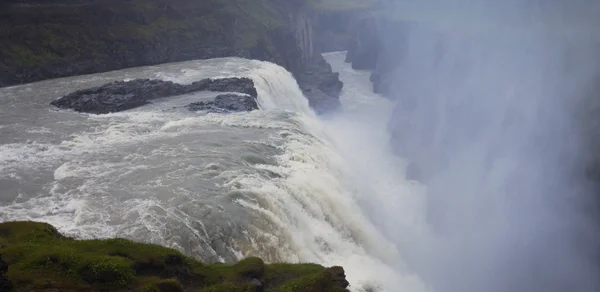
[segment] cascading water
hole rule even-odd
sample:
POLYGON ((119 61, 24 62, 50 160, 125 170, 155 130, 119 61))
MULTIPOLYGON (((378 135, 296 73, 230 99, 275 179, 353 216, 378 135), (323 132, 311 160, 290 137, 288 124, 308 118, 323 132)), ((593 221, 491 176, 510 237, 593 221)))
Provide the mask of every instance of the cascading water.
MULTIPOLYGON (((368 185, 352 185, 353 178, 364 173, 350 171, 358 162, 346 161, 337 144, 346 144, 335 130, 348 116, 340 116, 323 123, 313 114, 290 73, 275 64, 234 58, 227 58, 130 69, 94 75, 47 81, 0 90, 3 106, 0 110, 0 165, 1 169, 0 220, 32 220, 49 222, 68 235, 83 238, 123 237, 170 246, 207 261, 233 261, 245 256, 259 256, 268 261, 316 262, 326 265, 343 265, 354 290, 361 291, 369 287, 381 287, 393 292, 396 287, 412 287, 410 291, 421 291, 423 284, 409 273, 399 274, 394 259, 401 258, 396 248, 381 235, 363 213, 360 202, 367 200, 368 185), (225 115, 193 113, 183 108, 185 104, 216 95, 211 93, 201 93, 164 99, 144 107, 124 112, 100 116, 53 110, 47 104, 67 92, 116 80, 139 78, 158 78, 187 84, 205 77, 252 77, 256 84, 261 111, 225 115)), ((381 103, 371 111, 385 109, 390 113, 388 103, 381 103)), ((359 78, 363 92, 367 92, 368 80, 359 78)), ((346 100, 350 109, 353 100, 364 96, 356 94, 346 100)), ((383 130, 376 133, 379 142, 385 139, 383 130)), ((341 54, 333 56, 340 67, 341 54)))
MULTIPOLYGON (((396 108, 388 127, 392 130, 394 151, 408 160, 427 186, 422 228, 377 224, 378 229, 404 252, 403 262, 435 291, 597 291, 600 286, 597 252, 598 244, 597 225, 584 211, 590 199, 581 170, 583 148, 578 108, 597 80, 599 66, 597 28, 597 20, 586 18, 587 12, 598 11, 598 4, 590 1, 575 1, 566 9, 557 1, 545 3, 530 1, 433 1, 390 1, 390 12, 397 4, 398 18, 407 17, 403 30, 406 46, 402 48, 403 56, 388 61, 400 64, 391 75, 396 108)), ((406 221, 405 215, 395 209, 377 208, 371 217, 393 222, 406 221)), ((383 197, 378 204, 387 206, 392 200, 383 197)), ((382 35, 401 32, 391 29, 382 35)))
MULTIPOLYGON (((325 56, 345 82, 341 112, 320 119, 315 116, 290 73, 273 64, 236 58, 216 59, 137 68, 0 89, 0 220, 32 220, 49 222, 68 235, 85 238, 118 236, 170 246, 207 261, 233 261, 245 256, 259 256, 268 261, 298 261, 343 266, 354 291, 458 292, 497 291, 594 291, 593 269, 572 244, 573 235, 587 230, 586 221, 573 212, 558 193, 568 190, 556 153, 565 149, 558 140, 572 126, 557 96, 577 94, 585 78, 564 79, 564 50, 563 41, 539 42, 527 35, 518 42, 506 42, 511 38, 476 37, 478 30, 442 25, 434 29, 422 24, 409 27, 407 58, 396 74, 398 100, 393 102, 372 94, 367 72, 356 72, 343 62, 343 52, 325 56), (216 94, 201 93, 170 98, 130 111, 99 116, 52 110, 47 103, 69 92, 115 80, 145 77, 190 83, 207 77, 251 77, 257 86, 261 111, 223 115, 187 112, 182 106, 216 94), (406 162, 416 162, 430 175, 425 185, 404 179, 406 162), (416 106, 407 111, 407 100, 417 98, 416 106), (396 140, 390 145, 389 126, 396 140), (529 54, 523 48, 540 53, 529 54)), ((574 76, 589 76, 596 64, 583 59, 566 65, 574 76)))

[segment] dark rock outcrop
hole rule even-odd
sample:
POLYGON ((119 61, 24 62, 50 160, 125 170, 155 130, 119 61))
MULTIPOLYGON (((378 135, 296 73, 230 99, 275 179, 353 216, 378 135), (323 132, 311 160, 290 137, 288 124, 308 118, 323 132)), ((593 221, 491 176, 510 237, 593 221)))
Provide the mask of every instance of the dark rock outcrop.
POLYGON ((206 79, 196 82, 195 82, 188 86, 185 86, 189 92, 205 90, 205 91, 228 92, 237 92, 246 94, 256 98, 258 94, 256 89, 252 80, 248 78, 237 78, 232 78, 206 79))
POLYGON ((98 114, 103 114, 122 111, 134 108, 150 103, 150 100, 200 91, 238 92, 250 95, 254 98, 257 96, 253 81, 248 78, 224 78, 222 79, 206 79, 187 85, 178 84, 168 81, 145 79, 138 79, 130 81, 121 81, 109 83, 98 87, 76 91, 52 102, 51 105, 65 109, 72 109, 79 112, 98 114))
POLYGON ((122 111, 148 104, 150 100, 163 97, 178 95, 186 93, 184 86, 170 82, 146 79, 138 79, 133 81, 123 82, 115 82, 103 85, 99 87, 81 90, 67 95, 55 101, 51 102, 51 105, 61 108, 74 110, 80 112, 99 114, 103 114, 122 111))
POLYGON ((197 102, 188 105, 187 108, 191 111, 204 111, 218 113, 238 112, 247 111, 257 110, 258 106, 255 97, 247 95, 227 94, 222 95, 218 95, 214 100, 197 102))
POLYGON ((330 275, 335 287, 342 289, 346 289, 349 285, 349 283, 346 279, 344 268, 337 266, 334 267, 328 268, 327 272, 328 271, 330 275))

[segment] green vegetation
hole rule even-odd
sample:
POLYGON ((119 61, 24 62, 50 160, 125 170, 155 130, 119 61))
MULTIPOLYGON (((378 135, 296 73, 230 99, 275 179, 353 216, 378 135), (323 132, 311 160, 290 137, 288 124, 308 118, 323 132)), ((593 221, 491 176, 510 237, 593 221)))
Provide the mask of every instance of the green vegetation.
POLYGON ((53 226, 44 223, 26 222, 7 222, 0 225, 0 258, 9 265, 6 277, 11 282, 14 291, 89 291, 93 290, 108 291, 158 291, 167 292, 190 291, 215 292, 243 291, 259 291, 256 283, 263 284, 264 291, 279 292, 292 292, 345 291, 346 284, 342 268, 327 268, 314 264, 275 264, 265 265, 260 258, 247 258, 233 265, 219 264, 205 264, 183 255, 175 250, 155 245, 138 243, 123 239, 89 240, 76 240, 62 236, 53 226))

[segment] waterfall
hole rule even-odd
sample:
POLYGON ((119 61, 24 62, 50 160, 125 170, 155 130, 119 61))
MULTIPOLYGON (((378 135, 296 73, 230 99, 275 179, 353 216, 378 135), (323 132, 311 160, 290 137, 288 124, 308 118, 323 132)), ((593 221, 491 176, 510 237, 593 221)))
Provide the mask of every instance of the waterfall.
MULTIPOLYGON (((409 266, 437 291, 595 291, 598 286, 596 249, 598 242, 596 227, 584 211, 591 195, 583 189, 581 152, 583 148, 577 111, 596 78, 599 67, 596 41, 590 28, 578 26, 583 20, 575 18, 544 18, 534 14, 525 5, 533 1, 510 1, 500 4, 490 1, 459 1, 440 3, 444 1, 413 1, 415 13, 423 18, 421 22, 407 22, 405 55, 393 75, 396 106, 390 125, 395 153, 406 159, 420 174, 418 178, 427 186, 426 233, 415 244, 402 246, 409 266), (459 11, 458 16, 448 11, 459 11)), ((406 229, 383 226, 383 232, 395 242, 403 243, 406 229)), ((399 214, 391 212, 379 215, 391 221, 402 220, 399 214)))

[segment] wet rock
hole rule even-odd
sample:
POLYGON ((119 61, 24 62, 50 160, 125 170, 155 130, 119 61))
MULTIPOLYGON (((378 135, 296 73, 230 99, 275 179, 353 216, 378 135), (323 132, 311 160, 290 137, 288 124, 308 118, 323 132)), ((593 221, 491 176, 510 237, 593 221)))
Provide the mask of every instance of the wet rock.
POLYGON ((77 91, 52 102, 51 105, 61 108, 70 109, 80 112, 99 114, 122 111, 148 104, 150 100, 163 97, 178 95, 182 94, 186 92, 184 86, 172 82, 146 79, 136 79, 136 80, 124 82, 120 81, 107 84, 98 87, 77 91))
POLYGON ((311 107, 317 114, 321 114, 333 112, 340 108, 341 104, 338 98, 333 98, 318 88, 314 86, 308 86, 303 90, 303 94, 309 99, 309 103, 311 107))
POLYGON ((193 103, 188 105, 187 108, 191 111, 206 111, 216 113, 220 113, 237 112, 257 110, 258 106, 255 97, 247 95, 227 94, 219 95, 213 100, 211 101, 205 101, 193 103))
POLYGON ((250 95, 256 98, 257 93, 252 80, 248 78, 224 78, 220 79, 206 79, 187 85, 178 84, 168 81, 145 79, 138 79, 130 81, 119 81, 106 84, 101 86, 74 92, 52 102, 51 105, 65 109, 72 109, 79 112, 98 114, 103 114, 122 111, 134 108, 148 104, 151 100, 200 91, 238 92, 250 95))
POLYGON ((233 77, 235 78, 208 79, 204 79, 200 81, 195 82, 188 86, 188 91, 206 91, 229 92, 236 92, 243 93, 249 95, 253 97, 257 97, 257 92, 254 86, 254 82, 248 78, 239 78, 233 77))
POLYGON ((214 105, 219 108, 225 109, 229 111, 250 111, 258 109, 258 105, 255 97, 253 96, 242 95, 230 94, 226 94, 224 95, 220 95, 216 97, 214 101, 214 105))

